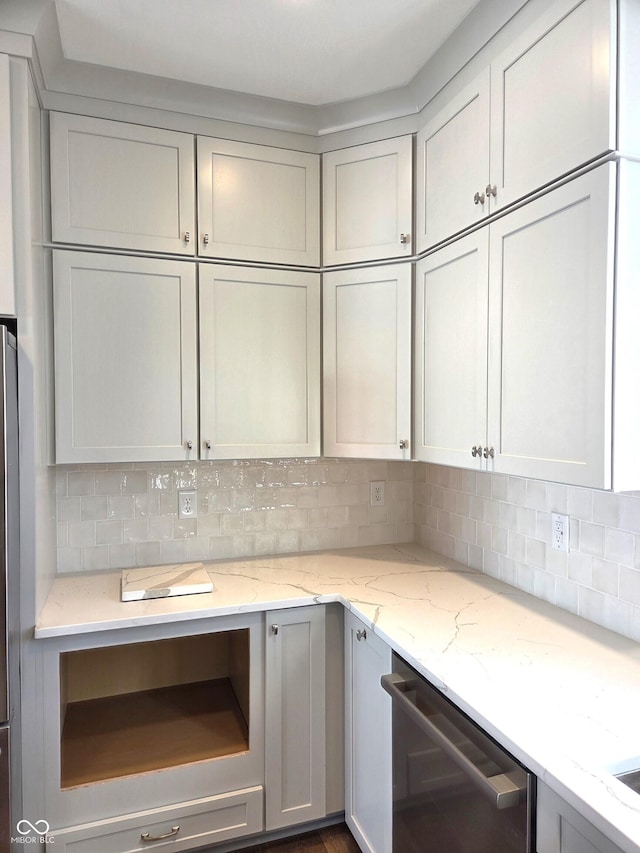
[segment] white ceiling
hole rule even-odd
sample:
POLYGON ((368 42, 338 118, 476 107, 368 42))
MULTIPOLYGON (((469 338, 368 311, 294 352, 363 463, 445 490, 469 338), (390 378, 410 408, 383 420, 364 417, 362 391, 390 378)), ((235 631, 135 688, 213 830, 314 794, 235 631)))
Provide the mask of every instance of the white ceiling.
POLYGON ((319 105, 354 99, 406 85, 480 0, 55 0, 64 58, 79 61, 304 104, 319 105))

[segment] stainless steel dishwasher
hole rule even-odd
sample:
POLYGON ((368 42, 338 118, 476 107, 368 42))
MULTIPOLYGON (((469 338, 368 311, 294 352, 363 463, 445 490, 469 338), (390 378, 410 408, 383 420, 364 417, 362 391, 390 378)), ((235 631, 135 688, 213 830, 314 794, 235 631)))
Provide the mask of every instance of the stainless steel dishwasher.
POLYGON ((393 853, 534 853, 535 809, 535 777, 402 659, 393 654, 393 673, 382 677, 381 682, 393 701, 393 853))

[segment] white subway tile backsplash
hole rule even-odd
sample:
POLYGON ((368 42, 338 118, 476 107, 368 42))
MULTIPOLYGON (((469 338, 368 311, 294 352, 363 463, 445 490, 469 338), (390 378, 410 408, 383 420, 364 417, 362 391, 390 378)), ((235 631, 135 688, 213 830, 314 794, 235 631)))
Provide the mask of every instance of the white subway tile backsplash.
POLYGON ((454 481, 445 469, 418 463, 415 467, 415 515, 418 541, 448 556, 463 552, 469 523, 476 524, 475 543, 467 549, 469 564, 554 604, 640 641, 640 494, 621 495, 552 483, 475 472, 455 479, 464 493, 460 494, 443 484, 454 481), (551 549, 550 514, 554 510, 570 515, 570 551, 566 553, 551 549), (447 537, 442 536, 442 519, 434 525, 433 506, 453 506, 455 510, 447 519, 447 537), (433 482, 439 483, 435 497, 428 489, 433 482), (458 530, 466 531, 458 540, 458 530), (500 510, 496 517, 495 504, 500 510))

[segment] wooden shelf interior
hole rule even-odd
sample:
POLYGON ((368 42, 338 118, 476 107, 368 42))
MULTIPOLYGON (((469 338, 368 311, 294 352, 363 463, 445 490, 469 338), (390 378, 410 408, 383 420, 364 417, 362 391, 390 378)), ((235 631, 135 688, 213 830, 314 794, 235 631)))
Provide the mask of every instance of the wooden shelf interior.
POLYGON ((61 688, 61 788, 67 788, 243 752, 249 749, 249 630, 243 630, 64 653, 60 660, 61 688))

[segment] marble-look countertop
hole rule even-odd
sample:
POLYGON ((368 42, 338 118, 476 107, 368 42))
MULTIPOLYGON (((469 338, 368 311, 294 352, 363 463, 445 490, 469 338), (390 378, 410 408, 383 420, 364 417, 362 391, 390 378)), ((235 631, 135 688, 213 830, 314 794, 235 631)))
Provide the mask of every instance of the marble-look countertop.
POLYGON ((341 602, 550 786, 627 853, 640 853, 640 797, 614 778, 608 769, 640 755, 640 644, 559 609, 511 586, 414 545, 400 545, 349 549, 205 564, 216 590, 211 593, 121 603, 120 572, 62 576, 56 579, 34 632, 39 639, 318 603, 341 602))

